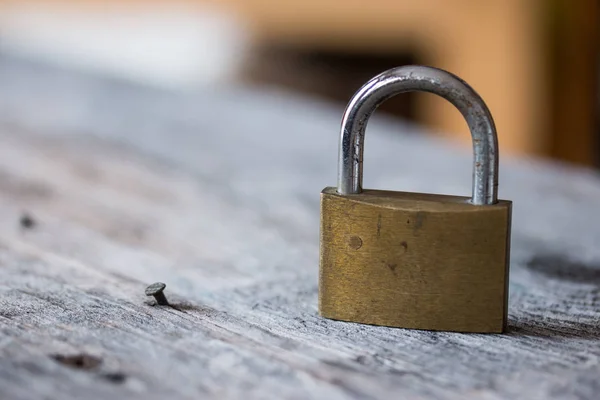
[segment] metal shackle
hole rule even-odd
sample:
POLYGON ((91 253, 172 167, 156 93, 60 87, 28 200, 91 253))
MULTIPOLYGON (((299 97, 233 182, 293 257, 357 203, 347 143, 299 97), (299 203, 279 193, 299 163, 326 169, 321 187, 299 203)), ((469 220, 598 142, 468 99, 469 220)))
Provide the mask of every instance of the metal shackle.
POLYGON ((357 194, 362 192, 364 140, 367 122, 376 108, 389 98, 401 93, 415 91, 429 92, 440 96, 451 102, 461 113, 467 122, 472 136, 474 157, 473 164, 473 181, 471 202, 476 205, 489 205, 497 202, 498 171, 498 143, 495 125, 489 109, 476 91, 460 78, 446 71, 431 67, 421 66, 404 66, 388 70, 373 78, 357 91, 350 101, 342 118, 338 166, 338 182, 337 191, 341 194, 357 194))

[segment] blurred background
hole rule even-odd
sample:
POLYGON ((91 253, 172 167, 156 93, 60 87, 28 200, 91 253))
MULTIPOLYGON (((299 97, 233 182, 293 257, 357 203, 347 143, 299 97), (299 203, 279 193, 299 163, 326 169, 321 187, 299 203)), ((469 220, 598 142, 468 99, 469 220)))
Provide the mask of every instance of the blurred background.
MULTIPOLYGON (((600 168, 600 79, 599 1, 593 0, 305 0, 300 1, 246 0, 54 0, 0 0, 0 51, 173 90, 185 91, 230 84, 272 85, 344 104, 363 83, 385 69, 408 63, 426 64, 449 70, 469 82, 485 99, 495 118, 503 154, 528 154, 600 168)), ((418 122, 435 132, 470 146, 465 121, 450 104, 432 95, 410 94, 395 97, 382 107, 382 111, 418 122)))

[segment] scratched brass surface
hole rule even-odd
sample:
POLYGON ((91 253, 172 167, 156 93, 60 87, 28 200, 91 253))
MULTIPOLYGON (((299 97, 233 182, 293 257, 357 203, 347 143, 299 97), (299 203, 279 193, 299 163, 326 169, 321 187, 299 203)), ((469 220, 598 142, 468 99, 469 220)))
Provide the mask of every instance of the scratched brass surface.
POLYGON ((468 198, 452 196, 367 190, 360 194, 340 196, 334 188, 325 188, 321 195, 320 273, 319 282, 319 312, 326 318, 377 325, 419 329, 467 332, 502 332, 506 326, 507 310, 511 211, 512 202, 501 200, 496 205, 476 206, 468 203, 468 198))

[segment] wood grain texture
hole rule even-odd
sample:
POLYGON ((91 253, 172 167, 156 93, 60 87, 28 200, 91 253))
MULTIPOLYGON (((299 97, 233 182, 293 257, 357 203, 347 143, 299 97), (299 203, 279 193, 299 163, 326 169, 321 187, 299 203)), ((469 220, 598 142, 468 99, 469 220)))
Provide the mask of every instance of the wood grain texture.
MULTIPOLYGON (((195 399, 199 398, 290 399, 390 399, 595 399, 600 391, 600 212, 600 182, 595 172, 523 159, 501 159, 500 196, 514 201, 508 333, 499 336, 418 331, 345 323, 321 318, 317 312, 319 192, 335 181, 338 131, 342 108, 276 91, 251 88, 225 88, 193 94, 168 93, 72 74, 3 57, 0 61, 0 375, 0 399, 195 399), (145 286, 158 280, 167 283, 166 295, 176 308, 154 307, 144 294, 145 286), (36 223, 21 225, 25 213, 36 223)), ((417 128, 376 115, 370 124, 365 159, 365 184, 373 188, 457 194, 469 194, 471 155, 418 132, 417 128)))
POLYGON ((322 316, 338 320, 404 328, 481 333, 502 333, 506 327, 508 290, 511 202, 502 199, 495 205, 473 206, 466 197, 370 190, 354 195, 339 195, 335 187, 328 187, 321 194, 320 261, 319 284, 319 311, 322 316))

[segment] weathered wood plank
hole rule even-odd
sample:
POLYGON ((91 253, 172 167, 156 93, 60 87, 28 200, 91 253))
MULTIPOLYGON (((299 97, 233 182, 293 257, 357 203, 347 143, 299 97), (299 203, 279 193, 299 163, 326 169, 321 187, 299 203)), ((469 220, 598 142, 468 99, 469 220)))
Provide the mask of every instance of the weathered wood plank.
MULTIPOLYGON (((466 398, 596 398, 600 390, 600 212, 600 182, 593 172, 527 160, 502 160, 500 196, 514 201, 509 333, 502 335, 473 335, 402 330, 343 323, 320 318, 316 313, 318 260, 318 193, 335 182, 337 132, 341 109, 275 91, 239 87, 186 95, 155 91, 63 72, 5 58, 0 60, 0 315, 0 398, 200 398, 466 398), (167 282, 167 295, 177 308, 153 307, 143 292, 146 285, 155 281, 167 282), (52 357, 87 354, 101 359, 100 365, 89 369, 68 367, 52 357), (28 230, 18 223, 25 211, 37 222, 28 230)), ((452 145, 415 134, 418 130, 394 120, 377 117, 369 128, 364 181, 371 187, 469 194, 470 156, 452 145)))

